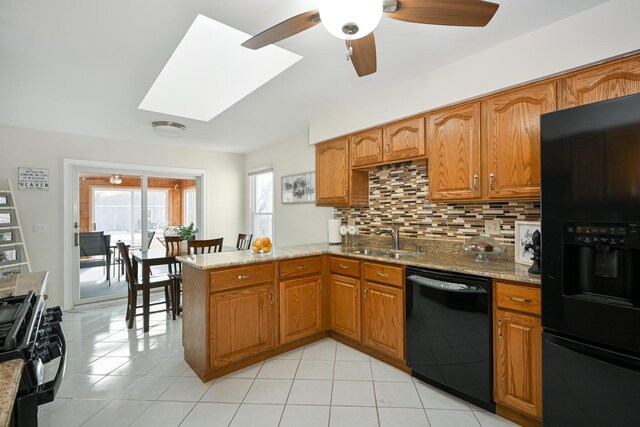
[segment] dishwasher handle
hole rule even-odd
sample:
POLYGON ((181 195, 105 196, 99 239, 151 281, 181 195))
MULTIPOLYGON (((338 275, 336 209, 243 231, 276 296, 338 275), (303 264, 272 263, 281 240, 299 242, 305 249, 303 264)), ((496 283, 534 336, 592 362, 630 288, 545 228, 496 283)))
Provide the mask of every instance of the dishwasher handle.
POLYGON ((425 277, 417 275, 410 275, 406 279, 421 286, 443 291, 459 293, 487 294, 487 291, 482 286, 474 285, 469 285, 458 283, 444 281, 425 277))

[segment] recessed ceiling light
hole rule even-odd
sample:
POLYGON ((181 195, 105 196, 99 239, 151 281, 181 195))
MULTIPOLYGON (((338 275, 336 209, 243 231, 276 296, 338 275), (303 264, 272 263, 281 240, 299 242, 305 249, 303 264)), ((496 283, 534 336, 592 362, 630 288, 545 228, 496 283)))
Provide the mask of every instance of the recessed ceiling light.
POLYGON ((186 130, 186 126, 176 122, 166 121, 156 121, 152 123, 153 130, 156 134, 165 137, 171 137, 173 138, 182 136, 186 130))
POLYGON ((273 45, 259 50, 246 49, 240 45, 250 38, 250 35, 199 14, 140 104, 139 109, 180 117, 204 121, 209 121, 294 64, 303 57, 273 45))

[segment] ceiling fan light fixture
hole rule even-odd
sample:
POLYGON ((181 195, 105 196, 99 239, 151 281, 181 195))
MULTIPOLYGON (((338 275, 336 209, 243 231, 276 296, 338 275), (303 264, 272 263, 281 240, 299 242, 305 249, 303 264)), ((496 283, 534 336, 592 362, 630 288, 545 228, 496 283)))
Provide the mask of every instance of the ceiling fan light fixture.
POLYGON ((186 130, 186 126, 182 124, 176 122, 168 121, 153 121, 152 124, 153 131, 160 136, 173 138, 182 136, 186 130))
POLYGON ((319 10, 321 21, 329 33, 338 38, 355 40, 363 37, 371 33, 377 26, 382 16, 383 4, 382 0, 323 0, 319 10))

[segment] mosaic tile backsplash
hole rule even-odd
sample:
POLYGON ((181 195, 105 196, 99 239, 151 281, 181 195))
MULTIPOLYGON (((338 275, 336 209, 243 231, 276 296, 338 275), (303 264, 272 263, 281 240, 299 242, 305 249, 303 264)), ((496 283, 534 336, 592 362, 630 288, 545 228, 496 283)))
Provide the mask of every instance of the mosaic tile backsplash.
POLYGON ((391 223, 400 228, 402 237, 426 239, 463 241, 484 231, 484 220, 500 219, 501 223, 500 235, 491 235, 503 244, 514 245, 515 221, 540 221, 540 201, 533 201, 436 203, 429 201, 429 184, 426 164, 410 165, 400 164, 383 167, 369 173, 370 202, 368 207, 354 208, 336 208, 335 217, 340 218, 346 224, 349 218, 355 219, 361 233, 367 235, 391 223))

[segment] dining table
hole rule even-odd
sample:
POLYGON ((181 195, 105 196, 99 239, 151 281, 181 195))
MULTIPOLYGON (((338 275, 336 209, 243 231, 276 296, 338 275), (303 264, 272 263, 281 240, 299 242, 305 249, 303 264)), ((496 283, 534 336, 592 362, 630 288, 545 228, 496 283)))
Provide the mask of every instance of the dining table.
MULTIPOLYGON (((131 250, 130 255, 134 261, 132 264, 134 276, 138 277, 139 268, 141 268, 141 279, 143 302, 142 306, 143 312, 143 333, 149 332, 150 293, 150 279, 152 266, 169 265, 177 262, 176 257, 183 253, 168 254, 165 248, 158 249, 138 250, 131 250)), ((221 251, 225 252, 238 250, 234 247, 228 246, 223 246, 221 251)))

